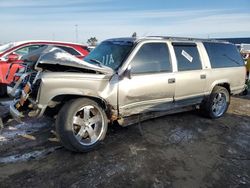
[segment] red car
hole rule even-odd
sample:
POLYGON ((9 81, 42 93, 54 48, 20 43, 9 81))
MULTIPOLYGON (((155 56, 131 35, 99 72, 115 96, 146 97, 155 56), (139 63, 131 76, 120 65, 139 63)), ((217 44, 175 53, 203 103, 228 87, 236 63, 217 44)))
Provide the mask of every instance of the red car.
POLYGON ((87 47, 81 44, 70 43, 66 42, 44 41, 24 41, 20 42, 16 42, 10 43, 0 46, 0 96, 3 96, 6 92, 6 86, 13 81, 14 77, 14 75, 19 67, 21 66, 17 64, 16 63, 20 63, 22 62, 20 59, 22 56, 27 54, 34 50, 36 50, 41 47, 43 47, 47 45, 52 45, 58 47, 75 56, 81 59, 83 59, 87 54, 88 56, 89 51, 87 47), (11 63, 15 63, 13 66, 12 67, 9 75, 7 79, 6 80, 6 75, 8 71, 9 67, 11 63))

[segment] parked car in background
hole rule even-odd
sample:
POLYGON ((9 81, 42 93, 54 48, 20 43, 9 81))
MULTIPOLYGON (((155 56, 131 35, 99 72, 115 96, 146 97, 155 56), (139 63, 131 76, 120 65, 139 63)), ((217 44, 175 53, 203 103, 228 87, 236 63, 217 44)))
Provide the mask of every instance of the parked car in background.
POLYGON ((12 82, 14 77, 14 75, 18 68, 20 68, 20 67, 19 63, 23 62, 20 60, 22 56, 27 54, 42 47, 52 45, 60 48, 72 55, 73 55, 81 59, 88 55, 89 51, 88 47, 84 45, 80 44, 66 42, 48 41, 23 41, 19 42, 16 42, 10 43, 0 46, 0 96, 5 94, 6 92, 6 85, 12 82), (6 79, 6 75, 9 69, 10 65, 10 64, 15 63, 11 68, 9 76, 6 79))
POLYGON ((164 37, 148 37, 139 39, 131 38, 121 38, 106 40, 98 46, 82 61, 72 56, 70 57, 60 49, 56 48, 43 51, 41 57, 31 60, 27 67, 26 72, 9 91, 16 97, 10 107, 10 112, 15 119, 20 120, 25 117, 41 117, 53 108, 56 114, 56 129, 62 144, 69 150, 84 152, 92 149, 104 139, 109 123, 116 122, 122 126, 126 126, 135 122, 175 112, 179 112, 186 108, 191 109, 200 109, 204 115, 213 119, 222 117, 227 110, 230 103, 230 96, 241 93, 245 86, 245 67, 242 57, 234 44, 214 40, 164 37))

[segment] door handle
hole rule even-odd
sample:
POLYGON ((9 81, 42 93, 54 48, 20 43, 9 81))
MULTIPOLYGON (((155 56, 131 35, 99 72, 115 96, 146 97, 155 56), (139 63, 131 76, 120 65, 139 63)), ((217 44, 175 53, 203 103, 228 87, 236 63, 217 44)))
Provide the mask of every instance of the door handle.
POLYGON ((202 74, 201 76, 200 74, 200 79, 206 79, 206 74, 202 74))
POLYGON ((175 78, 171 78, 169 79, 168 80, 169 85, 170 84, 175 83, 175 78))

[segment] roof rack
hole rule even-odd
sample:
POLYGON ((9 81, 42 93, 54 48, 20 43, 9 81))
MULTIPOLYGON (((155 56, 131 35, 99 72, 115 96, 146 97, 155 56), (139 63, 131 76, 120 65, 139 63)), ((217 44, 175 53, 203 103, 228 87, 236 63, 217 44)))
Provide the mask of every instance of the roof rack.
POLYGON ((165 39, 172 40, 187 41, 200 41, 207 42, 205 41, 210 42, 224 42, 229 43, 229 42, 225 40, 211 39, 198 38, 184 37, 180 37, 164 36, 148 36, 140 38, 137 40, 150 39, 165 39))

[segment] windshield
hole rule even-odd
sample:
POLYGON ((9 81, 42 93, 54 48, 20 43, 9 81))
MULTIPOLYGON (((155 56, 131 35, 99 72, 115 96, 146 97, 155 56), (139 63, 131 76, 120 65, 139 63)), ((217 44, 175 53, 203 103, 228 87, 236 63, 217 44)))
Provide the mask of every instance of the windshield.
POLYGON ((8 50, 14 46, 14 43, 10 43, 2 45, 0 47, 0 53, 2 53, 8 50))
POLYGON ((117 68, 121 65, 123 61, 131 50, 133 46, 133 43, 128 41, 104 41, 93 50, 89 55, 84 58, 84 62, 85 61, 92 64, 101 64, 109 67, 113 69, 113 70, 117 70, 117 68))
POLYGON ((72 67, 81 69, 86 70, 92 70, 95 74, 97 70, 97 72, 109 75, 113 75, 114 72, 112 68, 106 67, 102 67, 92 64, 86 62, 72 55, 60 48, 59 48, 52 46, 45 46, 43 47, 33 51, 28 54, 23 56, 22 59, 25 62, 30 63, 34 63, 35 65, 35 70, 37 70, 41 68, 47 70, 55 71, 62 70, 67 70, 72 68, 72 67))

